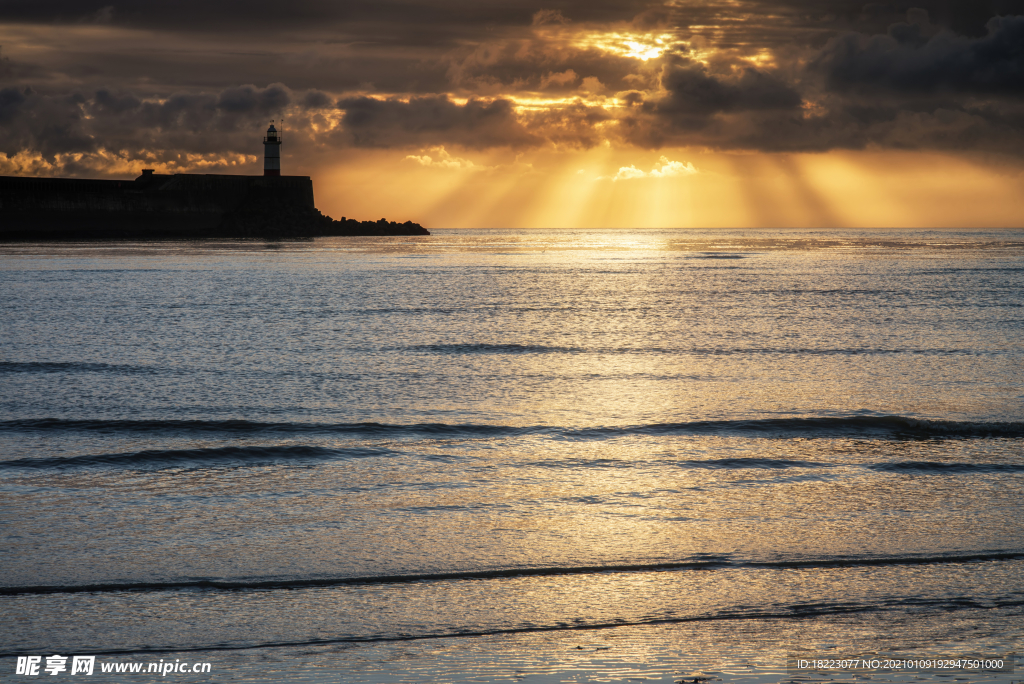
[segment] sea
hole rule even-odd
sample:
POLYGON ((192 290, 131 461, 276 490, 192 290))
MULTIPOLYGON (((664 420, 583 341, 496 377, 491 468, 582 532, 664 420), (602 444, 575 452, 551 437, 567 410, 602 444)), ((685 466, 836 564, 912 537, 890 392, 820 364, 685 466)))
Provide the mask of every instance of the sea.
POLYGON ((1024 672, 1024 230, 435 230, 432 236, 173 242, 5 243, 0 252, 0 681, 217 682, 528 682, 1021 682, 1024 672))

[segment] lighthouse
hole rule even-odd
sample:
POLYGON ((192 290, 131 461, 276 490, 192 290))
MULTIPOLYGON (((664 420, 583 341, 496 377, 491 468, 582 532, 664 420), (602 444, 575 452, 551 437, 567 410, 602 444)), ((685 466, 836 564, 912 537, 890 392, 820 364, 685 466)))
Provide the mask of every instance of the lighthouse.
POLYGON ((264 176, 280 176, 280 148, 282 140, 272 121, 264 139, 265 153, 264 176))

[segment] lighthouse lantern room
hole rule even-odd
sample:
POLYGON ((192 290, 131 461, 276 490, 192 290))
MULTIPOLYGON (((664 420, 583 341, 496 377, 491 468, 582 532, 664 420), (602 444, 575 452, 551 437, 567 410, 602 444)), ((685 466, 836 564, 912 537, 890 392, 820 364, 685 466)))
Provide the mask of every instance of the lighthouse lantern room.
POLYGON ((264 176, 280 176, 280 148, 282 140, 272 121, 264 139, 265 153, 264 176))

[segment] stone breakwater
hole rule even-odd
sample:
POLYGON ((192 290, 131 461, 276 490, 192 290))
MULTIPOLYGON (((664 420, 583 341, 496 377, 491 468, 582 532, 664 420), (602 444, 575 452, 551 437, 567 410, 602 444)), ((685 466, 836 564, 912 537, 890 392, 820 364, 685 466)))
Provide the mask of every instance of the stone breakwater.
POLYGON ((378 235, 429 235, 428 231, 414 222, 335 220, 316 209, 311 178, 298 176, 269 177, 202 174, 160 175, 145 171, 138 179, 126 181, 47 178, 0 177, 0 240, 178 239, 253 237, 267 238, 378 235))

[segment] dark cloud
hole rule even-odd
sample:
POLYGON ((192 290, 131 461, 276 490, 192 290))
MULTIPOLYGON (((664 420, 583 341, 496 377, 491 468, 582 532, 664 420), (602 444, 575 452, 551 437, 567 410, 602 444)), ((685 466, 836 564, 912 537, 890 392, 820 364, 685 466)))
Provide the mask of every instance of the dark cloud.
POLYGON ((981 38, 972 39, 945 31, 926 39, 922 35, 921 24, 898 23, 890 27, 887 35, 866 36, 858 34, 847 34, 831 39, 811 67, 824 76, 829 89, 837 92, 870 94, 884 92, 900 94, 962 94, 1024 97, 1024 16, 991 18, 987 24, 988 34, 981 38))
POLYGON ((579 80, 551 78, 555 75, 571 72, 579 79, 596 78, 612 90, 622 89, 626 84, 625 79, 637 71, 637 60, 619 55, 610 54, 595 47, 579 47, 553 36, 486 43, 468 50, 455 51, 447 59, 449 66, 447 73, 451 86, 470 90, 493 90, 497 88, 513 88, 517 90, 546 90, 558 92, 569 92, 577 88, 579 80))
POLYGON ((278 83, 265 88, 243 86, 212 93, 182 93, 160 100, 145 100, 131 93, 102 89, 92 94, 47 94, 10 87, 0 89, 0 152, 11 158, 21 153, 33 153, 60 169, 73 163, 61 156, 80 154, 91 155, 115 154, 125 158, 178 163, 194 155, 218 155, 259 154, 262 133, 269 117, 293 99, 288 90, 278 83))
POLYGON ((245 86, 227 89, 221 92, 218 99, 217 108, 225 112, 250 114, 255 113, 265 116, 282 113, 289 104, 291 99, 286 89, 278 83, 263 89, 259 89, 253 86, 245 86))
POLYGON ((415 97, 405 101, 395 98, 379 99, 367 97, 344 98, 336 104, 344 113, 342 125, 351 144, 360 147, 392 147, 453 144, 473 148, 534 146, 541 140, 525 128, 516 116, 513 104, 505 99, 486 101, 471 99, 462 106, 444 95, 426 97, 415 97))
POLYGON ((292 0, 286 4, 271 0, 175 0, 121 0, 113 5, 107 0, 5 0, 0 5, 0 21, 72 24, 92 22, 99 16, 107 16, 117 24, 162 31, 201 33, 242 31, 273 34, 285 29, 312 29, 327 30, 356 40, 403 44, 434 44, 468 36, 476 37, 489 28, 505 26, 529 26, 535 16, 561 16, 576 22, 603 22, 628 21, 641 12, 663 4, 650 0, 552 0, 539 3, 535 0, 502 0, 496 3, 472 0, 292 0))
POLYGON ((136 113, 142 106, 142 101, 134 95, 114 94, 104 88, 96 92, 93 103, 94 111, 97 113, 109 115, 121 115, 127 113, 136 113))
POLYGON ((546 9, 542 9, 533 14, 532 21, 532 25, 538 26, 548 24, 560 24, 565 25, 571 21, 563 15, 560 10, 546 9))
POLYGON ((118 0, 4 0, 0 5, 0 22, 48 25, 102 23, 183 34, 261 35, 279 41, 282 30, 328 34, 338 41, 356 41, 387 45, 451 45, 512 27, 525 27, 534 22, 568 21, 574 24, 630 22, 642 30, 664 25, 686 30, 694 28, 716 33, 724 44, 754 41, 763 45, 800 38, 822 39, 821 32, 847 30, 878 34, 916 6, 929 12, 934 22, 961 35, 983 36, 985 23, 994 16, 1024 13, 1024 0, 744 0, 740 5, 730 0, 688 0, 670 3, 648 0, 501 0, 486 2, 465 0, 292 0, 285 5, 273 0, 118 0))
POLYGON ((758 110, 791 110, 799 107, 802 101, 799 93, 776 77, 753 68, 744 68, 740 77, 728 79, 710 74, 706 66, 686 58, 675 58, 663 71, 661 83, 667 95, 652 105, 651 110, 685 127, 693 127, 714 114, 758 110))
POLYGON ((0 124, 5 124, 9 123, 18 115, 19 111, 26 99, 25 93, 21 89, 8 87, 0 90, 0 124))
POLYGON ((613 116, 602 107, 587 104, 580 99, 563 106, 519 113, 512 102, 504 99, 486 100, 471 100, 461 105, 443 96, 413 98, 408 101, 362 97, 342 99, 337 106, 343 110, 342 135, 349 144, 359 147, 415 147, 450 145, 476 149, 503 147, 516 149, 550 146, 566 148, 590 148, 602 143, 604 136, 598 129, 599 125, 613 121, 613 116))
POLYGON ((619 97, 631 110, 620 121, 620 133, 628 143, 654 149, 667 145, 698 145, 728 149, 793 150, 813 146, 810 133, 803 109, 801 93, 778 75, 748 66, 734 68, 727 73, 714 73, 705 64, 684 56, 676 55, 666 60, 660 79, 661 93, 653 97, 636 90, 619 93, 619 97))
POLYGON ((301 100, 303 108, 310 110, 318 110, 331 108, 333 104, 332 98, 326 93, 316 90, 310 90, 305 93, 301 100))
POLYGON ((990 153, 1000 155, 1024 156, 1024 109, 996 111, 956 106, 920 108, 846 106, 837 103, 821 112, 750 111, 712 117, 703 121, 700 128, 686 129, 640 111, 621 119, 619 131, 627 143, 650 149, 668 146, 696 146, 722 150, 755 150, 765 152, 825 152, 838 149, 859 150, 870 149, 929 150, 990 153))
MULTIPOLYGON (((619 132, 628 143, 650 148, 668 145, 696 145, 719 149, 774 151, 818 151, 873 148, 980 151, 1024 156, 1024 16, 989 17, 984 35, 974 37, 957 33, 939 24, 932 12, 946 19, 957 16, 950 3, 930 3, 930 9, 903 6, 903 20, 890 23, 879 33, 845 31, 831 37, 817 50, 804 50, 799 58, 810 65, 803 70, 796 58, 769 71, 744 67, 736 62, 707 66, 681 55, 664 66, 661 77, 662 95, 635 91, 619 94, 631 111, 621 119, 619 132)), ((892 16, 893 5, 862 7, 861 22, 892 16)), ((808 16, 792 20, 793 27, 809 24, 808 16)))
POLYGON ((726 150, 805 151, 869 148, 988 150, 1024 155, 1024 0, 682 0, 670 3, 650 0, 496 0, 296 0, 286 5, 266 0, 124 0, 6 0, 0 3, 0 32, 13 25, 0 66, 0 148, 7 154, 119 154, 132 158, 188 160, 189 155, 260 154, 258 140, 269 118, 288 117, 291 146, 409 148, 448 145, 469 148, 590 147, 606 141, 643 146, 694 145, 726 150), (668 54, 644 62, 593 37, 618 35, 620 43, 645 35, 670 35, 668 54))
POLYGON ((1024 14, 1024 0, 918 0, 906 1, 899 3, 889 3, 890 12, 901 13, 917 8, 927 12, 932 22, 957 34, 972 37, 978 37, 986 34, 986 26, 991 17, 1024 14))
POLYGON ((95 144, 86 131, 85 115, 81 108, 87 99, 75 92, 68 95, 44 96, 15 88, 4 88, 0 93, 0 122, 3 134, 0 138, 0 151, 10 156, 25 150, 33 150, 50 157, 58 154, 89 152, 95 149, 95 144))
POLYGON ((614 117, 602 107, 588 105, 581 100, 577 100, 568 106, 534 112, 523 117, 527 129, 546 143, 565 148, 578 148, 585 149, 594 147, 602 143, 606 136, 597 128, 602 124, 613 121, 614 117))

